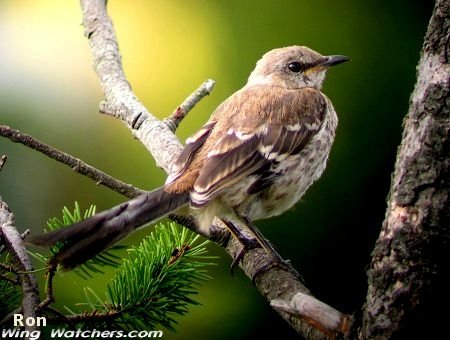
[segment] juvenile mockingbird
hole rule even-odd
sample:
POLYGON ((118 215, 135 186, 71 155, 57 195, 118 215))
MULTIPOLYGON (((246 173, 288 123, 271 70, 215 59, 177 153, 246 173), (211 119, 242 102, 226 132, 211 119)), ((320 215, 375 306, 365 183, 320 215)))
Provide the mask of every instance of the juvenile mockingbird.
POLYGON ((202 231, 208 231, 215 216, 220 217, 236 236, 237 232, 230 221, 243 222, 252 232, 263 247, 267 248, 268 244, 251 224, 251 221, 278 215, 292 207, 302 196, 310 185, 320 177, 325 168, 337 124, 337 115, 330 101, 320 90, 328 67, 348 61, 348 57, 338 55, 324 56, 306 47, 298 45, 271 50, 258 61, 245 86, 225 100, 214 112, 206 124, 186 141, 186 146, 176 162, 174 169, 163 186, 64 229, 33 237, 29 242, 42 246, 50 246, 59 241, 69 241, 53 259, 66 268, 75 267, 123 238, 138 227, 161 218, 172 212, 193 215, 202 231))

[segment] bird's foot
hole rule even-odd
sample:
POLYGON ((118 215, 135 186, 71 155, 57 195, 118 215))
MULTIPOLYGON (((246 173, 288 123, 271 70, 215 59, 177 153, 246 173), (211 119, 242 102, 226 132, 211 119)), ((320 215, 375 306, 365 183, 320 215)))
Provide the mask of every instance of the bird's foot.
POLYGON ((242 247, 238 253, 234 256, 230 269, 231 275, 234 276, 233 270, 243 259, 244 255, 250 250, 257 248, 262 247, 258 240, 254 238, 249 238, 242 234, 241 233, 239 237, 237 237, 239 241, 242 245, 242 247))
POLYGON ((228 220, 222 219, 222 221, 230 232, 241 244, 242 248, 236 255, 233 259, 230 269, 231 275, 234 276, 233 271, 236 266, 241 262, 244 256, 249 250, 254 249, 260 247, 265 248, 257 238, 249 237, 239 228, 232 222, 228 220))
POLYGON ((277 267, 292 274, 302 281, 304 280, 297 271, 292 266, 289 261, 284 260, 277 252, 274 246, 266 239, 262 235, 257 228, 252 225, 249 221, 245 220, 250 230, 255 237, 249 237, 239 228, 232 222, 224 219, 221 219, 234 237, 241 243, 242 247, 240 251, 235 256, 230 267, 230 271, 233 276, 233 269, 241 262, 248 251, 257 248, 261 248, 265 250, 268 256, 270 256, 270 260, 266 261, 266 264, 256 270, 252 275, 252 282, 255 283, 256 278, 265 272, 272 268, 277 267))

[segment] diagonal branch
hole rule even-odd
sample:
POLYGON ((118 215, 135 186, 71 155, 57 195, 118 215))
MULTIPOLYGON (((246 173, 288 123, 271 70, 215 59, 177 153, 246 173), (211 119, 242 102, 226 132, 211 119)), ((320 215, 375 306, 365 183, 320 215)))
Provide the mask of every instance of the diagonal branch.
POLYGON ((186 116, 191 109, 205 96, 210 94, 214 87, 215 81, 211 79, 208 79, 200 85, 200 87, 189 96, 185 100, 168 118, 164 119, 163 123, 166 123, 172 132, 175 132, 181 122, 186 116))
MULTIPOLYGON (((142 104, 133 92, 123 72, 119 50, 112 22, 106 12, 106 4, 104 0, 81 0, 81 4, 85 34, 89 41, 94 63, 94 67, 104 93, 105 99, 100 106, 100 112, 109 114, 123 121, 137 139, 141 141, 150 152, 158 165, 168 173, 182 149, 181 144, 166 123, 155 118, 142 104)), ((289 303, 295 294, 300 293, 311 295, 310 291, 305 287, 294 269, 288 263, 281 266, 276 264, 274 256, 261 249, 254 249, 247 252, 243 259, 241 267, 248 277, 252 278, 259 291, 269 302, 274 299, 283 300, 289 303)), ((291 326, 304 336, 310 339, 321 339, 325 337, 323 333, 297 315, 293 315, 283 311, 277 310, 283 318, 289 322, 291 326)), ((241 248, 241 244, 234 238, 230 238, 226 245, 225 250, 234 258, 241 248)), ((340 333, 342 328, 340 324, 339 328, 331 331, 331 333, 340 333)), ((217 241, 214 237, 210 234, 210 239, 217 241)), ((343 315, 339 320, 346 320, 343 315)))
POLYGON ((86 323, 86 322, 111 321, 115 319, 121 315, 121 311, 117 311, 113 310, 102 313, 97 311, 91 312, 87 312, 80 314, 65 315, 54 309, 52 309, 52 313, 58 314, 54 317, 49 317, 48 319, 53 322, 61 323, 62 322, 69 323, 73 325, 81 322, 86 323))
POLYGON ((7 157, 6 155, 2 155, 0 158, 0 171, 1 171, 5 163, 6 163, 7 157))
POLYGON ((112 22, 105 11, 106 1, 100 1, 80 0, 83 14, 83 24, 85 31, 85 35, 88 39, 92 54, 94 67, 104 93, 105 99, 101 104, 100 111, 116 117, 123 121, 137 139, 143 143, 153 156, 158 166, 169 172, 172 165, 182 150, 182 145, 167 125, 155 117, 146 109, 133 92, 124 74, 121 62, 121 58, 112 22))
POLYGON ((86 176, 95 181, 99 185, 105 186, 119 193, 128 197, 135 197, 145 192, 144 191, 126 183, 122 182, 107 174, 80 160, 49 145, 44 143, 29 135, 4 125, 0 125, 0 135, 10 139, 11 141, 20 143, 44 154, 51 158, 56 160, 72 168, 72 170, 86 176))

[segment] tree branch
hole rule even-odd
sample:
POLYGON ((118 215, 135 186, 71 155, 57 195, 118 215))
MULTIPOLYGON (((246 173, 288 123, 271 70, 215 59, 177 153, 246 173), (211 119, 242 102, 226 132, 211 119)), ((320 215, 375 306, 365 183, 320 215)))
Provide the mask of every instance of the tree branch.
MULTIPOLYGON (((156 161, 157 165, 169 173, 174 162, 182 150, 182 146, 167 124, 156 119, 141 103, 133 92, 123 72, 119 50, 112 22, 107 14, 104 0, 80 0, 83 14, 83 24, 85 28, 85 34, 89 41, 94 62, 94 66, 106 99, 100 104, 100 112, 109 114, 122 120, 137 139, 141 141, 150 152, 156 161)), ((274 299, 280 299, 289 302, 294 295, 298 293, 311 294, 299 279, 294 269, 290 265, 276 266, 274 255, 260 249, 254 249, 247 252, 243 259, 241 266, 246 275, 254 280, 256 286, 261 293, 269 302, 274 299)), ((325 337, 323 333, 298 317, 282 311, 277 310, 283 318, 289 322, 294 329, 304 336, 310 339, 321 339, 325 337)), ((229 238, 225 249, 233 258, 239 251, 242 245, 234 238, 229 238)), ((210 239, 215 241, 214 235, 210 235, 210 239)), ((335 330, 335 333, 339 333, 341 328, 335 330)), ((215 228, 220 228, 216 224, 215 228)))
POLYGON ((0 125, 0 135, 10 139, 11 141, 20 143, 44 154, 51 158, 71 167, 73 171, 82 174, 95 181, 97 185, 103 185, 119 193, 128 197, 135 197, 145 192, 129 184, 120 181, 113 177, 74 157, 38 140, 31 136, 4 125, 0 125))
POLYGON ((6 155, 2 155, 0 158, 0 171, 1 171, 5 163, 6 163, 7 157, 6 155))
POLYGON ((332 338, 336 336, 336 329, 340 329, 340 333, 343 334, 347 333, 349 324, 348 320, 350 317, 341 313, 333 308, 329 306, 309 295, 301 293, 296 293, 288 304, 285 300, 276 299, 271 301, 271 306, 294 316, 301 318, 323 332, 323 333, 332 338))
POLYGON ((56 322, 61 322, 68 323, 71 325, 82 322, 84 323, 87 322, 110 321, 118 317, 123 312, 112 310, 101 313, 96 311, 92 312, 87 312, 80 314, 65 315, 54 309, 52 309, 53 313, 58 314, 54 317, 48 317, 49 321, 56 322))
POLYGON ((80 0, 83 16, 83 25, 85 29, 85 35, 88 39, 92 54, 94 67, 104 93, 105 101, 101 103, 100 111, 111 115, 122 120, 128 128, 130 128, 134 136, 143 143, 153 156, 158 166, 169 172, 172 165, 182 150, 182 145, 167 125, 152 115, 143 105, 131 89, 130 85, 126 79, 123 70, 117 41, 112 22, 106 13, 104 0, 80 0))
POLYGON ((181 122, 186 116, 189 111, 205 96, 210 94, 214 87, 215 81, 211 79, 208 79, 200 85, 200 87, 189 96, 185 100, 169 117, 163 120, 164 123, 166 123, 172 132, 175 132, 181 122))
MULTIPOLYGON (((97 185, 102 185, 111 189, 131 199, 146 192, 146 191, 123 182, 117 179, 71 155, 60 151, 52 146, 48 145, 29 135, 4 125, 0 125, 0 135, 10 139, 11 141, 16 142, 40 152, 61 163, 70 167, 74 171, 95 181, 97 185)), ((209 234, 202 233, 201 236, 213 238, 218 243, 222 245, 225 240, 228 240, 229 233, 221 228, 213 228, 213 231, 209 234)), ((188 227, 189 229, 201 233, 196 226, 195 221, 187 217, 170 214, 168 217, 173 220, 188 227)), ((21 236, 23 240, 30 232, 30 229, 26 229, 21 236)), ((2 159, 6 160, 6 156, 2 159)))
POLYGON ((46 297, 38 306, 38 311, 42 311, 47 308, 50 304, 54 302, 53 287, 53 281, 57 268, 55 264, 51 264, 48 268, 46 272, 46 280, 45 287, 46 297))
POLYGON ((3 271, 10 272, 18 275, 17 270, 16 270, 12 267, 0 262, 0 269, 5 270, 3 271))
MULTIPOLYGON (((22 288, 22 304, 21 308, 24 318, 30 317, 35 318, 36 316, 36 311, 39 301, 39 293, 36 278, 32 272, 33 270, 32 264, 27 252, 22 242, 21 236, 15 228, 15 218, 13 213, 9 209, 6 203, 0 198, 0 236, 3 242, 13 255, 17 265, 22 288)), ((37 329, 37 326, 31 326, 27 324, 25 326, 25 330, 32 331, 37 329)))
POLYGON ((5 281, 7 281, 13 284, 14 285, 20 285, 20 281, 16 276, 14 279, 2 274, 0 274, 0 280, 5 281))
MULTIPOLYGON (((368 274, 369 287, 362 317, 363 323, 358 335, 362 339, 398 337, 403 328, 407 327, 407 323, 427 302, 427 298, 449 267, 448 250, 450 236, 449 191, 450 141, 449 137, 450 123, 450 67, 449 63, 450 49, 449 45, 450 27, 450 2, 446 0, 437 0, 425 38, 418 69, 417 83, 411 97, 409 111, 404 122, 403 138, 399 149, 390 191, 387 212, 381 231, 372 254, 372 261, 368 274)), ((421 315, 431 314, 429 309, 421 315)), ((422 326, 432 329, 433 325, 422 326)), ((438 309, 435 313, 443 313, 438 309)))

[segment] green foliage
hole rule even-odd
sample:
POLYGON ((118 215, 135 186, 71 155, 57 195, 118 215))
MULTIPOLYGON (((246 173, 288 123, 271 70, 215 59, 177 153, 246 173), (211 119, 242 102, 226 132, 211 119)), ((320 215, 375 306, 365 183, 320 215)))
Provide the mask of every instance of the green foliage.
MULTIPOLYGON (((21 293, 20 286, 15 285, 11 282, 5 279, 0 278, 0 295, 2 299, 0 310, 0 322, 4 318, 11 312, 17 308, 20 304, 21 293)), ((1 256, 0 260, 3 265, 7 266, 11 265, 10 257, 7 252, 5 255, 1 256)), ((0 268, 0 274, 11 279, 15 279, 5 270, 0 268)))
POLYGON ((176 323, 174 315, 184 315, 188 310, 188 305, 199 304, 190 297, 197 293, 196 288, 202 281, 210 279, 205 268, 212 263, 204 261, 213 257, 207 256, 205 246, 207 241, 194 245, 199 237, 186 229, 177 227, 175 223, 171 223, 167 226, 160 225, 136 247, 129 249, 129 258, 118 267, 115 276, 107 286, 106 302, 103 302, 93 290, 88 288, 85 291, 87 301, 84 305, 101 314, 111 316, 95 322, 95 327, 99 328, 103 326, 109 329, 139 330, 155 329, 158 324, 173 331, 176 323))
MULTIPOLYGON (((116 267, 116 275, 107 285, 104 299, 89 287, 84 288, 85 301, 79 304, 83 309, 81 313, 65 306, 69 314, 76 317, 78 323, 99 329, 138 330, 156 329, 158 325, 174 331, 176 323, 175 316, 187 314, 188 306, 199 304, 191 296, 197 294, 196 289, 200 283, 210 279, 206 272, 206 267, 213 264, 207 261, 215 258, 207 255, 205 246, 208 241, 198 242, 200 236, 172 223, 166 225, 159 224, 152 233, 145 238, 139 246, 135 246, 128 250, 129 258, 120 263, 121 258, 112 253, 120 247, 116 246, 88 261, 77 273, 84 277, 102 273, 99 267, 108 266, 116 267)), ((52 218, 47 222, 49 231, 65 227, 95 214, 95 206, 91 206, 82 215, 79 205, 75 201, 75 207, 72 213, 67 207, 63 208, 62 219, 52 218)), ((52 256, 57 253, 65 243, 60 243, 50 248, 52 256)), ((48 258, 38 253, 30 253, 41 261, 46 262, 48 258)))
POLYGON ((16 286, 9 282, 5 280, 0 279, 0 296, 2 297, 2 301, 0 311, 0 322, 4 318, 11 312, 17 308, 20 304, 20 287, 16 286))

